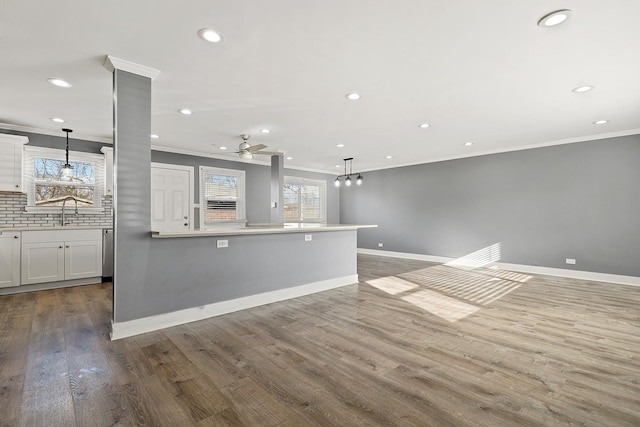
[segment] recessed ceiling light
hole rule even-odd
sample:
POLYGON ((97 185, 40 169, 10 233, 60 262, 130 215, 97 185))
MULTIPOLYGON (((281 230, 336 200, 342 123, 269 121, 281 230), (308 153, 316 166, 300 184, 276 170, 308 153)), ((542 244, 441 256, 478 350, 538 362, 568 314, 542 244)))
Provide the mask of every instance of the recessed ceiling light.
POLYGON ((538 26, 543 27, 550 27, 558 25, 566 21, 571 15, 571 11, 567 9, 563 10, 560 10, 552 12, 548 14, 541 18, 538 22, 538 26))
POLYGON ((594 89, 594 86, 586 85, 584 86, 577 87, 573 89, 572 88, 572 92, 577 93, 582 93, 590 91, 594 89))
POLYGON ((418 126, 421 128, 427 128, 431 126, 427 123, 423 123, 418 126))
POLYGON ((225 150, 228 148, 225 146, 220 146, 219 149, 221 150, 225 150))
POLYGON ((608 122, 610 121, 608 120, 599 120, 592 123, 598 125, 609 123, 608 122))
POLYGON ((387 155, 386 158, 387 159, 391 159, 394 158, 390 155, 387 155))
POLYGON ((150 138, 154 139, 158 139, 159 137, 160 136, 156 134, 152 134, 151 133, 150 138))
POLYGON ((192 113, 192 111, 188 109, 183 109, 185 108, 178 110, 181 114, 186 115, 191 115, 192 113))
POLYGON ((57 123, 62 123, 66 122, 61 118, 57 118, 58 117, 54 118, 51 118, 51 120, 57 123))
POLYGON ((361 96, 357 93, 348 93, 345 97, 350 100, 356 100, 360 99, 361 96))
POLYGON ((464 146, 471 146, 475 143, 471 142, 466 142, 465 141, 464 146))
POLYGON ((342 148, 346 145, 342 144, 337 144, 336 147, 341 148, 342 148))
POLYGON ((285 158, 287 159, 285 160, 291 160, 294 158, 290 156, 289 156, 285 158))
POLYGON ((47 81, 52 84, 59 87, 67 88, 71 88, 72 86, 71 84, 66 81, 62 79, 56 78, 49 78, 47 81))
POLYGON ((261 133, 265 134, 269 134, 270 132, 270 130, 265 128, 266 129, 261 129, 261 133))
POLYGON ((198 31, 198 34, 200 38, 208 42, 215 43, 221 42, 222 40, 222 35, 219 33, 211 29, 207 28, 203 28, 198 31))

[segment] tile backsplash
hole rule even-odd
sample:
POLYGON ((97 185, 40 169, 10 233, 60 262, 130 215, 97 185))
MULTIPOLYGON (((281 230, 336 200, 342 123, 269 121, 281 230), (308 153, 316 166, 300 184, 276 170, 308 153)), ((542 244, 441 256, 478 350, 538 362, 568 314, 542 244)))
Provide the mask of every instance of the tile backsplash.
MULTIPOLYGON (((61 213, 41 213, 25 212, 25 208, 27 204, 27 195, 20 193, 0 193, 0 228, 21 227, 48 227, 61 225, 61 213)), ((67 215, 70 225, 83 226, 91 226, 108 228, 113 226, 112 213, 113 200, 111 196, 106 196, 101 198, 101 205, 105 211, 99 213, 83 214, 81 210, 77 218, 73 213, 73 209, 67 209, 67 215)))

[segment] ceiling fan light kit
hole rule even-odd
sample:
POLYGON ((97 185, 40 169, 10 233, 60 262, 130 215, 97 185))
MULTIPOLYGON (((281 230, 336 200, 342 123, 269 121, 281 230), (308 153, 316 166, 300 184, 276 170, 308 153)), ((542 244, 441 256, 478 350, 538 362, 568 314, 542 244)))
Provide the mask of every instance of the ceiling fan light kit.
POLYGON ((345 178, 344 182, 347 187, 351 186, 352 182, 351 176, 357 175, 356 180, 356 185, 362 185, 363 181, 363 177, 361 173, 352 173, 352 165, 353 157, 343 159, 344 163, 344 167, 345 173, 341 175, 338 175, 334 182, 335 187, 340 187, 342 182, 341 182, 340 178, 345 178), (349 173, 347 173, 347 162, 349 162, 349 173))
POLYGON ((254 154, 273 156, 275 155, 280 156, 285 154, 282 152, 264 151, 267 146, 263 144, 252 145, 247 141, 250 139, 250 135, 246 134, 241 135, 243 142, 239 144, 237 154, 239 154, 239 157, 246 160, 252 160, 254 154))

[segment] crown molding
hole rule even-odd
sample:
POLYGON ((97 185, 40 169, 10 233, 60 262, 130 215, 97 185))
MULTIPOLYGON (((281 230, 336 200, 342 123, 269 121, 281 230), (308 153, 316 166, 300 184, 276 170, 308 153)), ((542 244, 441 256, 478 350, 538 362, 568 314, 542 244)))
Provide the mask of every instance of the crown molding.
POLYGON ((480 151, 465 155, 447 156, 428 160, 402 163, 389 166, 372 168, 360 170, 361 173, 382 170, 433 163, 474 157, 518 151, 554 146, 583 142, 596 141, 596 140, 636 135, 640 135, 640 128, 636 128, 622 131, 568 138, 560 140, 550 141, 539 143, 529 144, 520 146, 480 151))
MULTIPOLYGON (((0 130, 9 130, 37 134, 53 136, 63 137, 65 136, 60 134, 60 131, 56 130, 43 129, 25 126, 2 123, 0 123, 0 130)), ((109 144, 113 144, 112 139, 99 137, 77 133, 74 133, 73 138, 74 139, 82 140, 100 143, 109 144)))
POLYGON ((108 71, 113 72, 117 69, 118 70, 129 72, 138 75, 150 78, 152 81, 160 74, 160 70, 155 69, 128 61, 123 59, 117 58, 106 54, 105 60, 103 64, 108 71))

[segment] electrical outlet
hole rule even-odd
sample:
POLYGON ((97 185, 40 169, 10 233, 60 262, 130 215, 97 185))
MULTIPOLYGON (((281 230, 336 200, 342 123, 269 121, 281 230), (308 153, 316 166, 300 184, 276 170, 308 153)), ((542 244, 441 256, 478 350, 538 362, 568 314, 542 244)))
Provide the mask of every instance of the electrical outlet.
POLYGON ((574 259, 566 258, 566 264, 568 264, 575 265, 576 263, 576 259, 574 259))
POLYGON ((383 247, 383 243, 378 243, 378 247, 381 248, 383 247))
POLYGON ((312 237, 314 236, 311 235, 305 235, 304 238, 305 241, 312 241, 312 237))
POLYGON ((217 248, 227 248, 229 245, 228 240, 217 240, 217 248))

